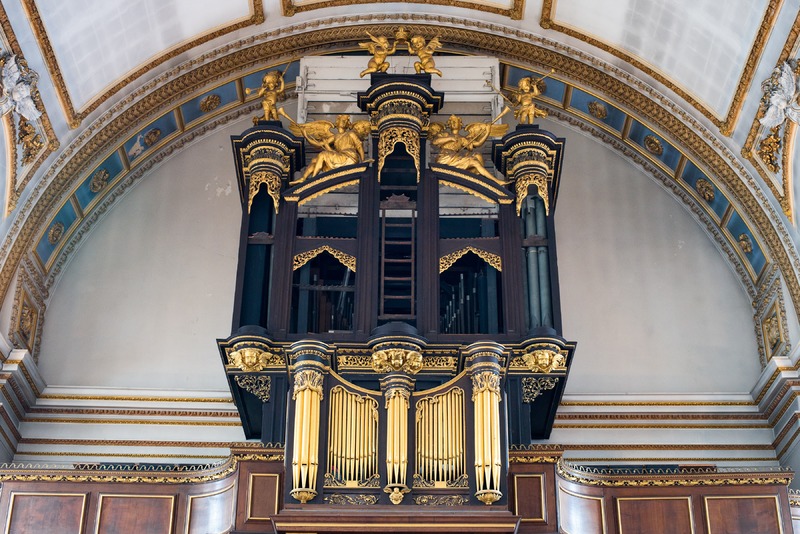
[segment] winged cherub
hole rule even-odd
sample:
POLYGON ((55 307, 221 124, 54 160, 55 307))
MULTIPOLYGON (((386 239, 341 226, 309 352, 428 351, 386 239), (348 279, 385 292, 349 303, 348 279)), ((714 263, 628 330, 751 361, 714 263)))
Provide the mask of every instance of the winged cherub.
POLYGON ((435 68, 435 63, 432 56, 436 50, 443 47, 437 36, 426 43, 425 38, 420 35, 415 35, 407 43, 408 50, 411 55, 417 55, 420 60, 413 64, 417 74, 422 72, 429 73, 434 73, 442 77, 442 72, 435 68))
POLYGON ((478 150, 489 138, 504 135, 508 128, 508 124, 494 124, 510 110, 507 106, 502 113, 491 123, 473 123, 463 126, 463 121, 457 115, 451 115, 446 124, 432 122, 429 128, 429 138, 434 146, 441 149, 436 158, 437 163, 476 173, 497 183, 504 184, 505 182, 498 179, 485 168, 483 157, 478 150), (462 135, 462 127, 468 134, 462 135))
POLYGON ((0 95, 0 115, 4 115, 12 109, 29 121, 38 119, 41 115, 33 99, 33 92, 39 76, 27 67, 26 63, 12 53, 0 58, 2 85, 2 91, 0 95))
POLYGON ((371 131, 370 123, 366 120, 351 122, 350 115, 338 115, 335 124, 325 120, 319 120, 306 123, 295 123, 281 108, 279 112, 290 120, 289 129, 294 135, 301 136, 311 145, 321 150, 308 165, 300 178, 289 185, 295 185, 319 174, 344 166, 356 164, 365 161, 365 155, 363 143, 371 131))
POLYGON ((782 124, 786 118, 800 125, 800 90, 798 78, 789 62, 785 62, 774 70, 772 76, 761 84, 765 94, 763 100, 767 108, 764 117, 760 118, 760 123, 770 130, 782 124))
MULTIPOLYGON (((279 120, 278 114, 277 103, 285 94, 285 85, 283 75, 280 71, 275 70, 267 73, 263 77, 261 86, 258 90, 257 96, 262 97, 262 107, 264 115, 264 120, 279 120)), ((244 93, 249 94, 255 89, 246 88, 244 93)))
POLYGON ((385 59, 396 52, 397 40, 390 48, 388 39, 384 36, 376 37, 367 31, 367 34, 372 41, 359 43, 359 47, 366 49, 373 57, 369 60, 367 69, 360 73, 360 77, 364 77, 368 73, 382 73, 386 72, 390 65, 385 59))

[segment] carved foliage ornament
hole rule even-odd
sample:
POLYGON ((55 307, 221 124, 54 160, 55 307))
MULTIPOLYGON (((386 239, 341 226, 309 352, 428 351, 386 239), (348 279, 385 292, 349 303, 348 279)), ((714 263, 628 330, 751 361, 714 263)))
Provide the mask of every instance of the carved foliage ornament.
POLYGON ((753 246, 751 238, 747 234, 743 233, 738 236, 738 242, 742 251, 747 254, 752 253, 753 251, 753 246))
POLYGON ((385 158, 393 152, 396 144, 401 143, 405 146, 407 153, 413 158, 417 173, 417 183, 420 179, 420 139, 419 132, 407 127, 390 127, 380 132, 378 154, 379 152, 378 172, 379 180, 381 175, 381 171, 384 165, 385 158))
POLYGON ((37 132, 35 126, 29 121, 21 117, 19 124, 18 138, 17 140, 18 144, 22 145, 22 164, 27 165, 33 162, 36 156, 43 146, 43 142, 41 137, 37 132))
POLYGON ((263 402, 267 402, 270 400, 271 382, 271 377, 267 376, 237 375, 235 378, 236 383, 243 389, 259 398, 263 402))
POLYGON ((281 178, 277 173, 266 171, 258 171, 250 174, 249 183, 248 214, 250 212, 253 201, 259 190, 261 185, 265 183, 267 192, 272 199, 276 214, 279 210, 281 178))
POLYGON ((478 394, 488 390, 499 396, 500 394, 500 375, 492 372, 482 372, 472 376, 473 391, 472 400, 474 401, 478 394))
POLYGON ((355 257, 333 248, 327 245, 323 245, 312 250, 295 255, 293 259, 293 270, 299 269, 309 261, 318 255, 323 252, 327 252, 339 261, 343 265, 352 271, 356 273, 356 259, 355 257))
POLYGON ((378 496, 367 494, 331 494, 323 499, 328 503, 334 505, 375 505, 378 501, 378 496))
POLYGON ((558 377, 524 377, 522 380, 522 399, 524 403, 530 403, 532 402, 545 391, 554 389, 558 383, 558 377))
POLYGON ((380 373, 384 373, 396 371, 403 371, 412 374, 416 374, 422 367, 422 355, 417 351, 400 348, 391 348, 375 351, 372 356, 372 366, 374 371, 380 373))
POLYGON ((591 115, 596 118, 601 120, 606 119, 608 115, 608 111, 606 106, 602 103, 598 101, 590 101, 587 105, 588 110, 591 115))
POLYGON ((644 145, 647 150, 651 153, 657 156, 661 156, 663 153, 663 145, 661 141, 656 137, 652 135, 647 135, 644 139, 644 145))
POLYGON ((414 497, 414 504, 428 506, 458 506, 466 504, 468 500, 465 496, 459 495, 419 495, 414 497))
POLYGON ((221 103, 221 99, 219 95, 215 94, 210 94, 202 99, 199 104, 200 110, 205 113, 212 111, 218 107, 221 103))
POLYGON ((776 173, 780 172, 780 168, 781 138, 778 132, 779 127, 775 127, 770 131, 772 132, 759 142, 757 152, 758 156, 772 173, 776 173))
POLYGON ((468 246, 449 254, 441 257, 439 263, 439 272, 442 273, 448 269, 467 253, 471 252, 477 255, 498 271, 502 271, 502 261, 500 256, 485 251, 472 246, 468 246))
POLYGON ((65 228, 64 224, 60 222, 57 222, 51 226, 48 232, 47 237, 49 244, 54 245, 58 243, 63 235, 65 228))
POLYGON ((549 215, 549 202, 547 178, 544 174, 528 173, 518 178, 515 185, 516 193, 516 214, 520 216, 522 203, 527 196, 529 187, 534 186, 538 195, 542 198, 546 215, 549 215))
POLYGON ((292 399, 296 400, 297 394, 307 389, 318 392, 321 401, 322 400, 323 392, 323 374, 317 371, 310 369, 303 369, 295 373, 292 399))
POLYGON ((92 176, 90 181, 89 188, 92 193, 99 193, 107 184, 108 180, 110 176, 108 171, 104 168, 99 168, 92 176))
POLYGON ((698 193, 705 201, 709 203, 714 201, 715 196, 715 192, 713 186, 710 181, 709 181, 704 178, 698 178, 695 184, 695 188, 698 193))
POLYGON ((782 340, 781 335, 780 319, 776 311, 770 316, 764 319, 762 326, 766 344, 771 354, 782 340))

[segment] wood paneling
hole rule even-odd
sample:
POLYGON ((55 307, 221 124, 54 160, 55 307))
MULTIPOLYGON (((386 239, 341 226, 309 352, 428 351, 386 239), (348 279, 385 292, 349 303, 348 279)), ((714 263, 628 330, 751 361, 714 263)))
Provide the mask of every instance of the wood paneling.
POLYGON ((100 496, 98 507, 98 515, 96 533, 101 534, 115 534, 123 532, 155 532, 172 533, 174 529, 175 495, 147 495, 105 494, 100 496))
POLYGON ((12 492, 10 499, 10 509, 6 532, 10 534, 26 534, 34 532, 57 532, 61 534, 84 533, 84 518, 86 510, 87 493, 67 494, 45 493, 22 493, 12 492))
POLYGON ((559 504, 559 518, 562 531, 566 534, 578 534, 589 533, 606 534, 606 523, 602 497, 597 497, 577 494, 559 486, 558 500, 559 504))
POLYGON ((737 496, 707 496, 704 501, 707 527, 710 534, 732 534, 736 533, 761 534, 775 534, 787 532, 782 523, 778 497, 770 495, 739 495, 737 496))
POLYGON ((617 517, 618 530, 620 534, 647 534, 661 531, 664 525, 669 525, 670 532, 681 533, 695 533, 691 511, 691 497, 644 497, 621 497, 616 499, 617 517))
POLYGON ((232 528, 235 508, 235 484, 231 484, 226 488, 217 492, 201 495, 190 495, 188 501, 188 534, 204 534, 228 532, 232 528))

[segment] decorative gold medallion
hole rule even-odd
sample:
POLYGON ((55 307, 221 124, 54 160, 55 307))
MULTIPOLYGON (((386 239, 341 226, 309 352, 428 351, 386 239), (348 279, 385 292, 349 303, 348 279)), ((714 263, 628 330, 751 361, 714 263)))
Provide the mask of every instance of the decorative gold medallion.
POLYGON ((695 188, 698 193, 705 201, 709 203, 713 201, 715 197, 715 192, 711 182, 703 178, 699 178, 695 184, 695 188))
POLYGON ((152 128, 145 133, 143 139, 146 146, 149 147, 155 144, 160 138, 162 133, 160 129, 156 128, 152 128))
POLYGON ((199 107, 202 112, 207 113, 215 109, 220 106, 221 101, 221 97, 216 94, 210 94, 200 100, 199 107))
POLYGON ((52 225, 47 234, 48 242, 52 245, 57 244, 60 240, 65 230, 64 224, 60 222, 56 222, 56 223, 52 225))
POLYGON ((644 139, 644 145, 647 150, 651 153, 657 156, 661 156, 663 153, 663 146, 661 141, 656 137, 652 135, 647 135, 644 139))
POLYGON ((747 234, 743 233, 738 236, 738 242, 742 251, 747 254, 752 253, 753 249, 753 245, 751 239, 747 234))
POLYGON ((589 114, 598 119, 603 120, 607 118, 608 114, 608 110, 605 104, 595 100, 588 102, 587 106, 589 114))
POLYGON ((100 168, 92 175, 89 186, 89 190, 93 193, 99 193, 107 184, 108 180, 110 176, 109 172, 104 168, 100 168))

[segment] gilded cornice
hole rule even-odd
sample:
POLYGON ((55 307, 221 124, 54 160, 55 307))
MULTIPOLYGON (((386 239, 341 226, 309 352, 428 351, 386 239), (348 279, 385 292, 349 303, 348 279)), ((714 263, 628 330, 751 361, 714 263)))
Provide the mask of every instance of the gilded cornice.
MULTIPOLYGON (((417 3, 429 5, 437 5, 476 10, 508 17, 513 20, 522 20, 525 0, 514 0, 510 9, 506 9, 480 1, 460 0, 408 0, 408 3, 417 3)), ((292 0, 282 0, 282 7, 284 16, 291 17, 298 13, 319 9, 345 6, 392 2, 397 0, 326 0, 298 5, 292 0)))
POLYGON ((172 48, 168 52, 141 66, 129 75, 113 84, 108 90, 90 100, 86 106, 81 109, 76 109, 73 103, 58 63, 55 52, 46 31, 35 0, 22 0, 22 5, 25 10, 33 32, 41 50, 57 92, 58 97, 66 116, 69 127, 73 129, 78 127, 84 118, 130 83, 148 73, 159 65, 200 45, 217 38, 248 26, 261 24, 265 19, 263 4, 263 0, 252 0, 251 13, 249 18, 224 27, 172 48))
MULTIPOLYGON (((0 295, 5 296, 15 270, 26 251, 32 249, 34 240, 63 191, 73 186, 97 155, 102 154, 126 133, 155 113, 195 94, 208 84, 278 59, 348 47, 364 37, 365 31, 378 33, 387 31, 387 26, 375 22, 393 22, 390 16, 372 17, 340 17, 300 24, 243 40, 202 56, 160 76, 133 93, 87 128, 42 178, 33 194, 15 219, 0 252, 0 295)), ((625 107, 635 111, 675 141, 707 169, 714 169, 713 174, 743 208, 743 216, 753 222, 770 254, 782 270, 795 306, 800 308, 800 286, 795 271, 800 265, 790 237, 758 185, 724 145, 691 116, 631 76, 588 55, 526 32, 483 23, 475 23, 463 28, 464 21, 439 16, 405 15, 401 21, 413 32, 428 34, 438 33, 443 41, 455 48, 496 55, 502 59, 529 65, 531 58, 537 58, 537 66, 553 67, 566 79, 580 81, 581 85, 625 103, 625 107)))
MULTIPOLYGON (((23 176, 19 179, 18 174, 19 170, 16 165, 17 159, 16 134, 13 122, 12 114, 8 114, 3 118, 7 131, 12 132, 7 138, 11 151, 11 158, 9 164, 9 180, 11 184, 6 215, 13 210, 22 192, 34 176, 36 172, 48 156, 59 148, 60 144, 53 129, 52 124, 42 101, 39 91, 35 90, 31 95, 37 108, 42 114, 37 122, 41 125, 46 138, 45 142, 34 160, 28 168, 23 169, 23 176)), ((10 52, 23 58, 23 52, 4 7, 0 2, 0 27, 10 47, 10 52)))
MULTIPOLYGON (((783 143, 784 151, 782 155, 783 176, 782 191, 777 188, 772 179, 759 162, 759 157, 756 151, 756 143, 761 126, 759 121, 764 115, 766 110, 763 105, 760 105, 741 151, 742 156, 749 161, 761 176, 779 202, 785 214, 791 219, 791 182, 786 172, 790 172, 791 162, 790 154, 787 149, 791 143, 796 127, 787 120, 788 125, 784 132, 783 143)), ((788 60, 800 41, 800 12, 798 12, 776 63, 777 66, 788 60)))
POLYGON ((681 87, 672 82, 667 76, 651 67, 646 63, 631 55, 602 41, 580 32, 572 28, 558 24, 553 18, 555 4, 555 0, 543 0, 542 11, 540 23, 543 28, 560 32, 589 44, 625 61, 658 81, 677 94, 719 127, 722 134, 728 137, 733 132, 745 98, 752 82, 755 71, 779 12, 783 0, 770 0, 751 49, 749 53, 731 103, 725 117, 721 119, 710 109, 681 87))

